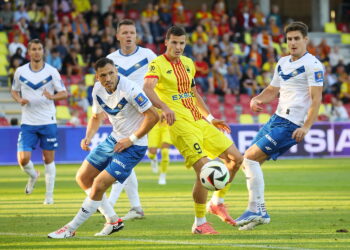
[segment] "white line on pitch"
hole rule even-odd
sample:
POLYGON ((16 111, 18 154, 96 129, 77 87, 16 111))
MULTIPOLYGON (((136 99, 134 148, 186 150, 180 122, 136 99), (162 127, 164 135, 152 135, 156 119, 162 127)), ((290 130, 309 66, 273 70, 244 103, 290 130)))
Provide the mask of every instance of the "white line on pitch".
MULTIPOLYGON (((80 237, 78 236, 73 238, 80 239, 96 240, 111 241, 118 241, 135 242, 156 243, 160 244, 179 245, 186 245, 209 246, 219 246, 236 247, 243 248, 241 247, 261 248, 272 249, 295 250, 312 250, 310 249, 305 248, 287 247, 282 247, 266 245, 246 244, 221 243, 202 243, 181 241, 159 240, 144 239, 126 238, 99 237, 83 237, 85 236, 80 237)), ((0 236, 9 236, 38 237, 42 238, 43 237, 48 237, 45 235, 34 234, 16 233, 0 232, 0 236)), ((54 240, 52 239, 47 239, 50 240, 54 240)))

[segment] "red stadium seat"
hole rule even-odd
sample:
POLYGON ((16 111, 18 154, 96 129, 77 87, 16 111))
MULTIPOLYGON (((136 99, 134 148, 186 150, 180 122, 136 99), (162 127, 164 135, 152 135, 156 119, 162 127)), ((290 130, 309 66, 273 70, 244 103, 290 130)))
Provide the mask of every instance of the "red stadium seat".
POLYGON ((225 106, 226 104, 233 105, 237 104, 237 99, 236 95, 232 94, 226 94, 224 100, 225 106))
POLYGON ((332 97, 335 97, 331 94, 325 94, 323 97, 323 103, 328 104, 330 104, 332 100, 332 97))
POLYGON ((155 53, 157 53, 157 48, 155 44, 151 43, 147 43, 146 45, 145 43, 145 47, 151 50, 155 53))
POLYGON ((220 103, 219 102, 218 96, 214 94, 208 94, 206 97, 206 102, 209 106, 213 106, 215 105, 219 107, 220 103))
POLYGON ((5 117, 0 117, 0 126, 9 126, 10 125, 8 121, 5 117))

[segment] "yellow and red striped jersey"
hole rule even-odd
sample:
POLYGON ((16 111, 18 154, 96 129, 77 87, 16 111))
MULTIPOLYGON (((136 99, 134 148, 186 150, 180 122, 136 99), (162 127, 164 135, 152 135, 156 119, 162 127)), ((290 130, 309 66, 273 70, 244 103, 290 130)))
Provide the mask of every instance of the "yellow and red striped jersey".
POLYGON ((196 99, 192 90, 194 83, 195 67, 193 62, 189 57, 181 56, 178 63, 171 63, 165 55, 161 55, 156 58, 149 64, 148 71, 145 76, 145 78, 157 78, 158 82, 155 88, 155 91, 160 99, 171 109, 174 111, 177 120, 182 119, 195 121, 202 119, 202 115, 196 105, 196 99))

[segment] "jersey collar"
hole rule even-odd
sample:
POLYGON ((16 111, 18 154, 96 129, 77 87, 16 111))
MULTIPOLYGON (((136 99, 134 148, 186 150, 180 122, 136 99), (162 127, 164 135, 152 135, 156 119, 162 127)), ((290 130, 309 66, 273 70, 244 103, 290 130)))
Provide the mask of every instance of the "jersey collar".
POLYGON ((135 51, 129 54, 123 54, 121 49, 119 49, 120 56, 121 55, 127 57, 132 55, 136 53, 139 49, 139 45, 138 47, 137 45, 135 51))

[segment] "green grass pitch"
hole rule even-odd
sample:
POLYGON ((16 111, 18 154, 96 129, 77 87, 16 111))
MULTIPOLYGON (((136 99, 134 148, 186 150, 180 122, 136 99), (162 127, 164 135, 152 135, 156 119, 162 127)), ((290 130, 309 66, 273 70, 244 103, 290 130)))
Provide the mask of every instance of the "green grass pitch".
MULTIPOLYGON (((152 173, 149 164, 141 164, 135 168, 139 181, 139 190, 146 217, 145 219, 125 222, 125 229, 107 237, 99 238, 92 236, 103 228, 104 220, 100 214, 95 214, 79 228, 75 238, 59 240, 48 239, 47 234, 57 229, 71 220, 80 207, 85 195, 75 182, 74 177, 79 165, 58 165, 54 205, 43 205, 45 188, 43 165, 36 166, 42 174, 32 195, 24 195, 24 189, 27 179, 26 175, 16 166, 0 166, 0 249, 172 249, 176 248, 187 249, 344 249, 350 249, 350 232, 335 232, 340 229, 350 230, 350 159, 306 159, 304 160, 280 160, 276 162, 269 161, 263 166, 265 179, 266 203, 272 222, 268 225, 260 226, 251 231, 240 231, 236 228, 222 222, 216 216, 208 215, 207 218, 221 234, 208 236, 191 234, 193 215, 192 189, 194 178, 194 170, 188 170, 180 163, 172 163, 168 172, 168 183, 165 187, 157 185, 157 175, 152 173)), ((225 200, 234 219, 245 210, 247 202, 246 184, 241 170, 235 179, 225 200)), ((118 215, 122 216, 129 210, 129 202, 124 192, 114 208, 118 215)))

